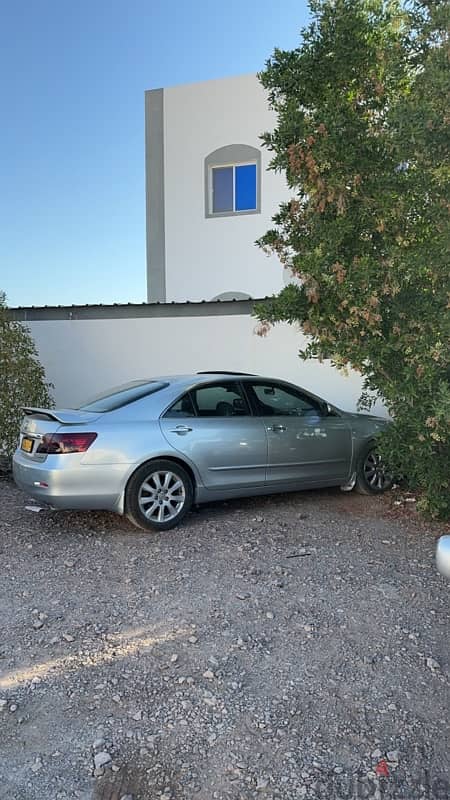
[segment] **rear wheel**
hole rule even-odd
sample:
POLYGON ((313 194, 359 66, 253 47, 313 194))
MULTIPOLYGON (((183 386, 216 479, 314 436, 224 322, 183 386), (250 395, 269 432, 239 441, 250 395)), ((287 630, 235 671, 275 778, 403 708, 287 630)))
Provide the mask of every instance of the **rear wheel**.
POLYGON ((388 490, 392 487, 393 481, 392 476, 387 472, 380 455, 377 451, 375 446, 372 443, 363 453, 358 466, 356 484, 356 490, 362 494, 380 494, 388 490))
POLYGON ((126 502, 127 516, 136 526, 148 530, 168 530, 174 527, 182 521, 189 511, 192 505, 194 492, 191 479, 187 472, 178 463, 168 460, 156 460, 147 463, 138 469, 129 482, 126 493, 126 502))

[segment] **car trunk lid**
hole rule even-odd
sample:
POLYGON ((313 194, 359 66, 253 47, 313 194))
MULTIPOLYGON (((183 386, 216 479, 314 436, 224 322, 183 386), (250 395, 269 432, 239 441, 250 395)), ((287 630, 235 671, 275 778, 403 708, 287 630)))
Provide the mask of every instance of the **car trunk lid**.
POLYGON ((44 436, 55 433, 63 428, 74 426, 90 426, 101 415, 97 412, 89 412, 73 409, 52 409, 23 406, 24 415, 21 426, 19 446, 23 455, 37 461, 45 460, 46 454, 37 453, 37 449, 44 436))

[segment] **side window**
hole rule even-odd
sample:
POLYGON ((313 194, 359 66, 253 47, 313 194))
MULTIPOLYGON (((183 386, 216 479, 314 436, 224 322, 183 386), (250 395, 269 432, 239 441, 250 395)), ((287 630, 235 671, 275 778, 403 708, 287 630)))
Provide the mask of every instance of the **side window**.
POLYGON ((191 417, 195 416, 195 411, 193 405, 192 400, 189 394, 185 394, 168 409, 164 415, 164 417, 168 418, 185 417, 191 417))
POLYGON ((257 164, 244 164, 242 165, 231 165, 222 167, 213 167, 211 171, 211 214, 233 213, 245 211, 257 211, 257 164))
POLYGON ((247 402, 240 388, 236 382, 225 383, 203 386, 193 390, 191 393, 197 416, 203 417, 249 416, 250 412, 247 402))
POLYGON ((252 388, 256 397, 259 413, 263 416, 270 416, 274 415, 281 416, 313 417, 322 416, 322 410, 319 403, 308 396, 294 389, 270 383, 252 384, 252 388))

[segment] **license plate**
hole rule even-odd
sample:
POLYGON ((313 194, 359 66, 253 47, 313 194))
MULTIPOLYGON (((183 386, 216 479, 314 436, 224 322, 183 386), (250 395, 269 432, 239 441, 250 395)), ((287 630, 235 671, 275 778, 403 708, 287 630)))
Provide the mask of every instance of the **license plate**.
POLYGON ((21 445, 21 449, 28 453, 32 452, 33 446, 33 440, 29 438, 25 437, 22 440, 21 445))

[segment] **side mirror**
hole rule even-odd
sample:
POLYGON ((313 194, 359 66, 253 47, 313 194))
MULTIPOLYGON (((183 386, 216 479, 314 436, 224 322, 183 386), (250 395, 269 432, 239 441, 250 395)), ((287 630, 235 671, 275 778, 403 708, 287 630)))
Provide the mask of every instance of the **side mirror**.
POLYGON ((437 568, 441 574, 450 579, 450 535, 443 535, 438 541, 436 551, 436 564, 437 568))

